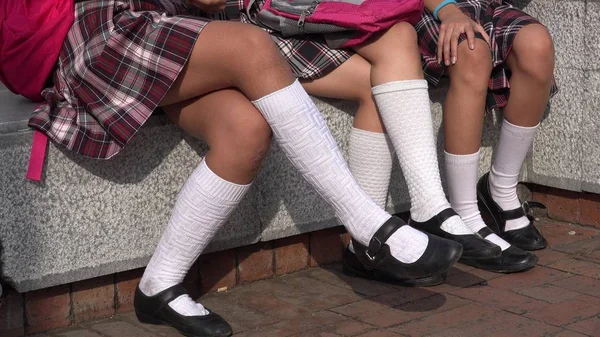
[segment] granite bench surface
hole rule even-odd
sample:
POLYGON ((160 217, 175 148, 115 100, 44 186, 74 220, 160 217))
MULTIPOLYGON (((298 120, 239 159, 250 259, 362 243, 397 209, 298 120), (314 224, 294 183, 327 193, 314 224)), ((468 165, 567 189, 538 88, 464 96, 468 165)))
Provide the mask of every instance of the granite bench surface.
MULTIPOLYGON (((207 150, 204 143, 187 136, 160 116, 153 117, 123 152, 110 161, 98 161, 83 159, 55 145, 50 145, 42 184, 24 180, 33 133, 27 126, 27 120, 35 105, 10 93, 2 86, 0 92, 0 238, 4 247, 3 258, 5 278, 22 292, 137 268, 146 265, 166 222, 178 191, 207 150)), ((549 27, 556 44, 556 73, 561 92, 549 103, 548 113, 535 139, 532 151, 523 170, 522 180, 575 191, 600 192, 600 62, 600 1, 536 0, 520 4, 549 27)), ((253 188, 208 250, 220 250, 280 238, 336 225, 332 211, 291 166, 278 147, 274 145, 253 188)), ((356 104, 344 101, 327 101, 316 99, 340 147, 346 153, 348 136, 356 104)), ((482 152, 480 175, 489 167, 501 117, 497 114, 486 118, 482 152)), ((389 211, 408 210, 407 190, 396 162, 390 193, 389 211)), ((438 138, 438 151, 441 160, 441 102, 445 94, 445 86, 431 90, 435 134, 438 138)))

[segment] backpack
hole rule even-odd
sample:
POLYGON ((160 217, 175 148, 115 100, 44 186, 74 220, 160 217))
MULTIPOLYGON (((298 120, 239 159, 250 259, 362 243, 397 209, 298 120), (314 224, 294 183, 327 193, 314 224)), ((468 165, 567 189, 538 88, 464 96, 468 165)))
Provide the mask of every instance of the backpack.
POLYGON ((74 20, 74 0, 0 0, 0 80, 10 91, 35 101, 42 101, 41 92, 45 85, 56 64, 64 40, 74 20))
POLYGON ((322 34, 330 47, 335 48, 348 48, 362 44, 376 33, 389 29, 398 22, 405 21, 414 25, 419 22, 424 6, 424 0, 266 0, 263 6, 255 13, 249 11, 257 0, 244 0, 244 7, 249 18, 258 24, 279 32, 285 37, 297 35, 314 34, 322 34))

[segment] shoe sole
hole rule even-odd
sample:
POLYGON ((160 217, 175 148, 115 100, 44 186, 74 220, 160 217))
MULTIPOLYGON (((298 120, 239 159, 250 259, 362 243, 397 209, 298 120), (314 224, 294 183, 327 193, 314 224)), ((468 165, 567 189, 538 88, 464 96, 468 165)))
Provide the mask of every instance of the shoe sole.
POLYGON ((448 270, 460 259, 462 252, 455 257, 455 258, 446 269, 435 275, 429 277, 407 280, 403 280, 384 278, 374 276, 367 270, 358 270, 347 265, 345 261, 343 263, 343 273, 348 276, 357 277, 398 285, 410 287, 429 287, 439 285, 445 282, 448 270))
POLYGON ((377 277, 373 275, 368 272, 357 270, 348 266, 344 262, 343 267, 343 273, 348 276, 354 277, 358 277, 370 280, 378 281, 392 284, 410 287, 426 287, 435 286, 444 283, 446 278, 447 272, 444 272, 440 274, 429 277, 409 280, 388 279, 388 278, 377 277))
POLYGON ((470 252, 475 256, 464 256, 464 250, 460 258, 465 258, 475 260, 483 260, 491 258, 496 258, 500 256, 502 251, 498 247, 500 254, 498 254, 494 255, 488 252, 487 254, 482 253, 481 251, 475 252, 476 253, 470 252))
POLYGON ((538 244, 530 245, 519 245, 512 243, 510 243, 517 247, 523 250, 528 251, 533 251, 545 249, 547 247, 547 243, 538 244))
POLYGON ((157 325, 164 325, 169 326, 177 331, 183 335, 187 337, 229 337, 233 335, 233 333, 229 334, 215 335, 210 336, 206 335, 199 335, 187 334, 177 329, 170 323, 161 319, 155 317, 155 316, 135 311, 135 314, 138 320, 139 321, 144 324, 157 325))
POLYGON ((485 266, 479 264, 475 261, 464 260, 464 259, 459 260, 461 263, 480 269, 487 271, 499 273, 506 273, 504 274, 512 273, 523 272, 531 269, 536 266, 539 259, 536 255, 535 258, 530 262, 526 264, 512 267, 508 267, 501 269, 488 268, 485 266))

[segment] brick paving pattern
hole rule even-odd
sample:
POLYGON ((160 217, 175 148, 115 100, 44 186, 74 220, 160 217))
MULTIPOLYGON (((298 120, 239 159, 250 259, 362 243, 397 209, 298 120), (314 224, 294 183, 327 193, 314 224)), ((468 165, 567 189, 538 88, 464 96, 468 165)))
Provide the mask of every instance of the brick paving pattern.
MULTIPOLYGON (((537 253, 541 261, 537 267, 525 273, 506 275, 490 273, 459 264, 452 269, 445 284, 430 288, 407 288, 343 276, 339 264, 315 268, 243 285, 226 292, 209 294, 201 298, 202 303, 224 316, 232 325, 237 337, 334 337, 349 336, 372 337, 423 336, 447 337, 494 336, 552 336, 557 337, 600 336, 600 229, 578 226, 543 218, 540 227, 552 247, 537 253)), ((132 337, 182 336, 167 327, 139 324, 130 311, 108 319, 83 324, 34 336, 41 337, 132 337)), ((242 271, 248 280, 257 280, 270 276, 269 268, 252 268, 242 271)), ((26 317, 27 320, 54 319, 53 317, 26 317)), ((275 273, 284 273, 288 265, 284 264, 275 273)), ((291 253, 281 249, 275 253, 284 256, 291 253)), ((90 308, 73 308, 85 312, 90 308)), ((56 301, 64 300, 61 296, 56 296, 56 301)), ((62 313, 56 313, 56 317, 63 317, 62 313)), ((58 295, 65 292, 55 289, 58 295)))

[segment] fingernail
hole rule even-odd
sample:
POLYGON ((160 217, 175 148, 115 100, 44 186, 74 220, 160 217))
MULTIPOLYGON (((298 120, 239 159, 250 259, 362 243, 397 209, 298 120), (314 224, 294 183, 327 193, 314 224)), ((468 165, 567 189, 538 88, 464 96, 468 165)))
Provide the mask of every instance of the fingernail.
POLYGON ((450 63, 447 59, 445 62, 446 67, 447 66, 451 65, 450 64, 450 63))
POLYGON ((472 50, 474 49, 474 45, 472 43, 470 46, 471 51, 472 50))
POLYGON ((452 60, 452 64, 455 64, 456 62, 456 57, 453 57, 452 60))

